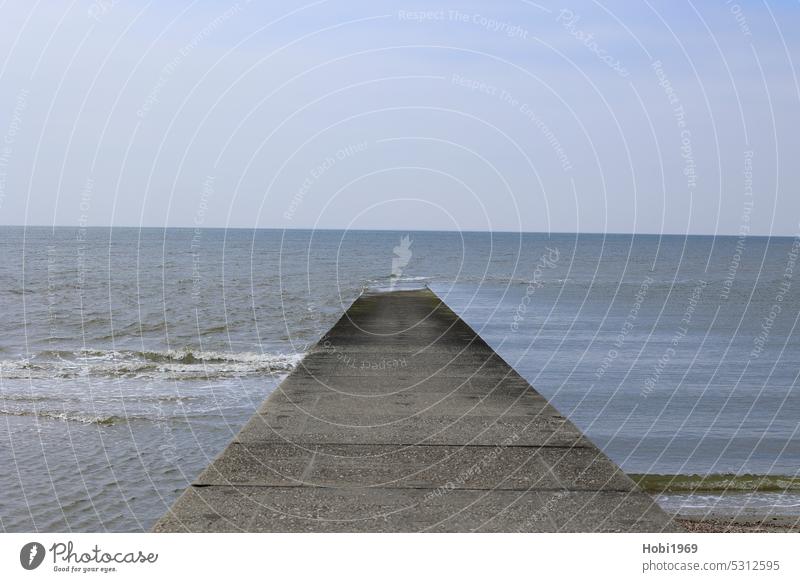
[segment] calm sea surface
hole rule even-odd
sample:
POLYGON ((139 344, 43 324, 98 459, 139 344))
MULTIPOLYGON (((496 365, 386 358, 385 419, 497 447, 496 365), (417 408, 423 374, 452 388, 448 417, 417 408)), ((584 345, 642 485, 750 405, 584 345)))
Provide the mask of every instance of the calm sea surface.
MULTIPOLYGON (((528 380, 628 472, 664 474, 750 473, 797 476, 800 465, 800 333, 796 327, 800 313, 800 242, 790 238, 764 238, 488 233, 106 229, 0 227, 0 522, 5 531, 135 531, 149 528, 183 489, 229 441, 267 395, 364 288, 388 285, 401 236, 410 236, 409 257, 398 284, 430 286, 528 380)), ((800 513, 800 495, 755 492, 744 496, 666 495, 658 499, 666 508, 698 511, 717 506, 781 506, 781 513, 800 513)))

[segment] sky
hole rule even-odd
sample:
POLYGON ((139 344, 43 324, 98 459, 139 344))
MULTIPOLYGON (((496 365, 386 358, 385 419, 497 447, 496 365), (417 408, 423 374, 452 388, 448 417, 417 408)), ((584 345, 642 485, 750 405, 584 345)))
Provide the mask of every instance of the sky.
POLYGON ((800 86, 798 82, 800 6, 798 2, 532 2, 521 0, 489 2, 272 1, 268 2, 94 0, 74 2, 10 0, 0 6, 0 224, 25 225, 446 230, 795 235, 800 231, 800 86))

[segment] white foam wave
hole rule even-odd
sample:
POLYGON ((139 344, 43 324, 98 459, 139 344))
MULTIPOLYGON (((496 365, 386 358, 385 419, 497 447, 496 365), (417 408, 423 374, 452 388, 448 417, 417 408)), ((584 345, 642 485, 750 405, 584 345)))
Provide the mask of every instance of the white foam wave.
POLYGON ((7 379, 68 379, 86 377, 168 379, 207 379, 290 372, 302 358, 302 354, 275 354, 271 353, 203 351, 188 349, 181 350, 145 351, 82 350, 77 352, 42 352, 32 357, 0 361, 0 377, 7 379))

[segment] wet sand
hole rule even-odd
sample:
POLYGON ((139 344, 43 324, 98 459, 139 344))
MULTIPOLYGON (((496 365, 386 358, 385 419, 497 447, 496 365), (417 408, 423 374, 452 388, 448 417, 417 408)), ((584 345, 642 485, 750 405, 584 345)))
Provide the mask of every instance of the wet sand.
POLYGON ((706 516, 684 515, 677 515, 674 520, 690 532, 697 533, 766 533, 789 532, 800 532, 800 516, 764 516, 748 515, 736 517, 710 514, 706 516))

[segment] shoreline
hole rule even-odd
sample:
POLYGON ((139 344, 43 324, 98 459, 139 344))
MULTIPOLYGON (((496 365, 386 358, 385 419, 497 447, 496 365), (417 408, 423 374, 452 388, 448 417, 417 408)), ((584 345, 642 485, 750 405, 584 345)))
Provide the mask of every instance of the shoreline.
POLYGON ((633 474, 629 475, 642 489, 654 497, 662 508, 672 515, 677 523, 691 533, 745 533, 800 532, 800 479, 795 475, 761 474, 744 473, 740 474, 633 474))
POLYGON ((636 473, 627 474, 645 491, 651 494, 677 495, 682 494, 735 494, 758 493, 800 493, 800 477, 795 475, 743 473, 678 474, 636 473))

